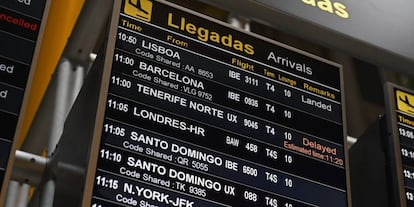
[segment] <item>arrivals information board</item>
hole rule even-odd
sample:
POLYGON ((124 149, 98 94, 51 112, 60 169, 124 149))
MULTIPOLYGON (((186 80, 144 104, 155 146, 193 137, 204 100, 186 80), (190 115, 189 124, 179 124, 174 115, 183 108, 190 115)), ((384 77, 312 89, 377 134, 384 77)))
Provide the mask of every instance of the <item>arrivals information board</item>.
POLYGON ((94 143, 100 143, 92 149, 86 185, 94 188, 84 195, 84 205, 97 207, 116 206, 210 206, 282 206, 286 207, 309 206, 349 206, 348 170, 344 116, 342 69, 339 65, 271 40, 233 28, 213 19, 167 2, 125 0, 116 2, 114 9, 102 85, 101 98, 94 137, 94 143))
POLYGON ((44 18, 45 12, 48 4, 46 0, 38 0, 34 1, 28 0, 2 0, 0 3, 0 121, 1 125, 0 130, 0 183, 1 189, 0 204, 4 197, 6 186, 5 177, 7 178, 8 171, 14 154, 13 145, 15 137, 18 134, 19 118, 22 117, 24 106, 25 90, 30 84, 30 77, 34 69, 32 67, 36 62, 38 46, 40 42, 42 22, 44 18))
POLYGON ((397 188, 393 191, 398 192, 396 201, 400 202, 400 206, 414 206, 414 91, 398 86, 392 84, 388 84, 388 93, 389 107, 388 107, 390 118, 389 124, 391 128, 390 132, 392 136, 391 141, 393 143, 389 146, 393 146, 392 153, 392 164, 394 164, 391 169, 393 173, 394 183, 397 188))

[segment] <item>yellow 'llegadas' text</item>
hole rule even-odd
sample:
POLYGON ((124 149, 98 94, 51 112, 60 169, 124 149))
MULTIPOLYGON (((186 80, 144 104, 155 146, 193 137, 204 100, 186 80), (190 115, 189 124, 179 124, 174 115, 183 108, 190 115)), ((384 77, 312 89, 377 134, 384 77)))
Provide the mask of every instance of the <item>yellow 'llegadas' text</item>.
POLYGON ((210 31, 210 29, 199 26, 187 21, 186 17, 175 18, 173 13, 168 13, 168 26, 185 32, 192 35, 196 35, 198 40, 205 42, 213 42, 233 49, 250 55, 254 55, 255 51, 253 45, 245 43, 235 37, 231 34, 221 34, 215 31, 210 31))

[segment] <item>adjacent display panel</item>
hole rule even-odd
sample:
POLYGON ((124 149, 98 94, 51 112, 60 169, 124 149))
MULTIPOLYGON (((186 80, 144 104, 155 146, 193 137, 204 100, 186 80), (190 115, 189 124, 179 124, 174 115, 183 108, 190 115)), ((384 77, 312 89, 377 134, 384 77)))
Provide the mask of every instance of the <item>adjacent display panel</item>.
POLYGON ((395 205, 404 206, 414 206, 414 91, 398 86, 391 84, 387 84, 388 96, 388 103, 389 124, 391 135, 391 142, 390 146, 392 146, 391 153, 392 173, 395 189, 395 201, 396 201, 395 205))
POLYGON ((84 206, 104 207, 111 206, 268 206, 272 207, 325 206, 345 207, 350 205, 348 201, 349 195, 347 152, 345 142, 342 72, 341 66, 274 41, 232 28, 225 24, 167 2, 125 0, 116 2, 113 16, 101 93, 101 100, 93 142, 99 144, 92 148, 84 197, 84 206))
POLYGON ((33 67, 36 61, 38 48, 40 44, 41 31, 45 21, 45 17, 48 5, 47 0, 39 0, 35 1, 27 0, 2 0, 0 3, 0 102, 0 182, 1 189, 0 206, 3 201, 6 188, 8 173, 11 161, 14 156, 14 140, 19 130, 19 120, 22 116, 24 112, 24 99, 26 96, 25 90, 30 84, 30 77, 33 72, 33 67))

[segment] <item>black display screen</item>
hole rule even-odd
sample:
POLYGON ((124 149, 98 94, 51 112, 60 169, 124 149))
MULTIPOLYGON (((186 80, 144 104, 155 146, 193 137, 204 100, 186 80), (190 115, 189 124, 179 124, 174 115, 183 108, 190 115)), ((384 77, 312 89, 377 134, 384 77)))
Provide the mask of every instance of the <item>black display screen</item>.
POLYGON ((115 18, 119 19, 115 37, 115 48, 112 54, 111 72, 107 94, 106 105, 95 174, 93 193, 90 205, 95 207, 120 206, 178 206, 182 207, 201 206, 282 206, 286 207, 309 206, 347 206, 347 172, 343 118, 341 66, 273 41, 237 30, 211 19, 171 4, 145 0, 129 1, 124 0, 115 18))
POLYGON ((46 0, 37 1, 21 0, 2 0, 0 3, 0 121, 1 125, 0 130, 0 187, 3 183, 5 174, 13 144, 19 117, 28 80, 38 38, 43 15, 46 4, 46 0))
POLYGON ((405 89, 394 88, 394 93, 395 109, 394 114, 396 118, 396 122, 394 127, 396 135, 396 145, 399 150, 396 150, 396 154, 401 157, 401 167, 397 173, 402 173, 403 183, 403 189, 404 189, 401 193, 405 195, 406 206, 414 206, 414 104, 414 93, 405 89))

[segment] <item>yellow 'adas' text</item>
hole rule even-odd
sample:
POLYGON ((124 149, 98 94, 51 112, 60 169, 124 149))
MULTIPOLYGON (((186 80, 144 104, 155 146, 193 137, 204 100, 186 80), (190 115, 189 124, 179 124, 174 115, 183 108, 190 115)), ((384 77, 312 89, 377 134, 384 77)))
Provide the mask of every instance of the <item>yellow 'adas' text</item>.
POLYGON ((333 2, 330 0, 302 0, 302 2, 308 5, 310 5, 314 7, 317 7, 322 10, 330 13, 335 14, 340 17, 346 19, 348 19, 350 16, 347 10, 345 5, 339 2, 333 2))

